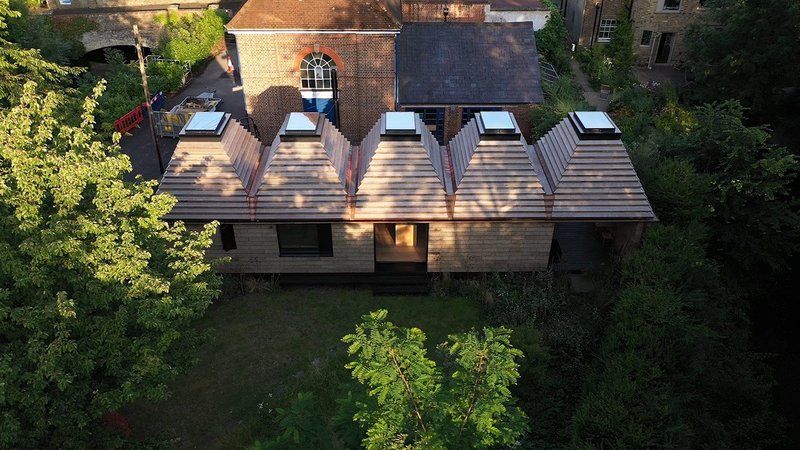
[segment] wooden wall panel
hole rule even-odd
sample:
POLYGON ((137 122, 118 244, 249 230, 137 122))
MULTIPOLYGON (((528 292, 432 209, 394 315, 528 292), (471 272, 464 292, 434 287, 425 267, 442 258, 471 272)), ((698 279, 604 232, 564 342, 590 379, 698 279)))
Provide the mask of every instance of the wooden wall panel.
POLYGON ((537 222, 439 222, 430 224, 428 248, 428 271, 433 272, 494 272, 517 271, 539 271, 546 270, 552 241, 553 224, 537 222))

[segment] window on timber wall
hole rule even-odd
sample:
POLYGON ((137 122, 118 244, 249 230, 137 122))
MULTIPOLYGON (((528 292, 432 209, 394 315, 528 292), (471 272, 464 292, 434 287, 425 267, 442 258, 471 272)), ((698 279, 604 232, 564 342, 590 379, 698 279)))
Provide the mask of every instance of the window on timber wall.
POLYGON ((324 53, 314 52, 305 56, 300 65, 301 83, 301 87, 305 89, 332 89, 332 70, 337 68, 332 58, 324 53))
POLYGON ((279 246, 279 253, 281 257, 288 256, 316 256, 329 257, 333 256, 332 245, 332 241, 331 224, 280 224, 276 226, 279 246))
POLYGON ((642 36, 640 44, 642 46, 648 46, 651 44, 652 36, 652 31, 650 30, 644 30, 642 34, 642 36))
POLYGON ((500 111, 501 109, 497 107, 466 107, 462 109, 461 126, 465 126, 472 118, 474 118, 475 113, 483 111, 500 111))
POLYGON ((223 250, 228 251, 237 249, 234 230, 234 226, 231 224, 221 224, 219 228, 223 250))
POLYGON ((600 23, 597 39, 598 42, 609 42, 614 31, 618 25, 618 21, 615 19, 602 19, 600 23))
POLYGON ((407 111, 412 111, 420 115, 421 119, 437 140, 440 145, 444 145, 443 139, 444 133, 444 108, 406 108, 407 111))
POLYGON ((681 0, 662 0, 661 3, 662 7, 661 8, 662 11, 678 11, 680 8, 681 0))

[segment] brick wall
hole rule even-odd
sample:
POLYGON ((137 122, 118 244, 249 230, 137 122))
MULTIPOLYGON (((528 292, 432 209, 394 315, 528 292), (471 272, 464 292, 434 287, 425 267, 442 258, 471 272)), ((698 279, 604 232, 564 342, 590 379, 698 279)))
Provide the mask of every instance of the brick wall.
POLYGON ((486 12, 488 1, 484 4, 479 3, 475 4, 466 4, 455 1, 451 2, 441 1, 443 2, 419 1, 410 0, 402 2, 403 22, 439 22, 444 21, 444 8, 447 7, 448 11, 447 22, 484 22, 486 17, 486 12))
POLYGON ((428 251, 428 271, 433 272, 482 272, 505 271, 538 271, 546 269, 548 261, 554 227, 552 223, 516 222, 446 222, 430 224, 428 251))
POLYGON ((207 254, 209 259, 224 257, 231 257, 231 262, 220 266, 219 271, 225 273, 353 273, 374 271, 373 225, 360 223, 335 223, 331 225, 333 250, 333 257, 280 257, 276 228, 274 224, 253 223, 251 224, 234 224, 234 231, 237 249, 228 251, 222 249, 219 231, 214 238, 214 242, 207 254))
POLYGON ((666 12, 659 10, 663 0, 637 0, 634 5, 632 16, 634 27, 634 49, 639 53, 639 64, 646 65, 651 56, 654 63, 661 33, 674 33, 671 56, 668 63, 673 64, 682 62, 685 49, 685 36, 690 24, 702 14, 706 13, 708 9, 700 7, 700 0, 682 0, 679 10, 674 12, 666 12), (653 32, 650 46, 640 46, 643 30, 649 30, 653 32))
POLYGON ((295 111, 302 111, 298 54, 308 53, 308 48, 328 47, 338 56, 343 66, 338 68, 340 95, 340 129, 351 142, 358 143, 365 136, 383 112, 393 110, 395 98, 394 91, 395 64, 394 35, 318 34, 237 35, 237 46, 239 51, 240 67, 248 113, 252 115, 260 131, 263 142, 271 142, 280 127, 286 114, 295 111))

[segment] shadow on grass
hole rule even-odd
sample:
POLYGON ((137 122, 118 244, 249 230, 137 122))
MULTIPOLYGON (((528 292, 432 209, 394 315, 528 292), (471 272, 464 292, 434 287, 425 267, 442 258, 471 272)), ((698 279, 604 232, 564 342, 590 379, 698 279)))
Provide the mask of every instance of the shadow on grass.
POLYGON ((270 426, 277 407, 284 407, 302 390, 312 391, 321 404, 335 404, 334 400, 346 394, 351 378, 344 366, 347 360, 345 344, 339 339, 353 331, 361 316, 380 308, 388 309, 390 320, 399 326, 418 327, 426 333, 430 357, 437 359, 435 346, 447 339, 447 335, 481 327, 483 323, 481 305, 475 300, 431 296, 421 297, 373 297, 369 290, 304 288, 283 290, 270 294, 254 294, 218 302, 197 326, 212 329, 213 339, 200 350, 198 364, 188 373, 178 378, 170 387, 171 397, 158 403, 139 402, 123 411, 137 439, 167 436, 173 440, 174 448, 246 448, 257 438, 271 434, 270 426))

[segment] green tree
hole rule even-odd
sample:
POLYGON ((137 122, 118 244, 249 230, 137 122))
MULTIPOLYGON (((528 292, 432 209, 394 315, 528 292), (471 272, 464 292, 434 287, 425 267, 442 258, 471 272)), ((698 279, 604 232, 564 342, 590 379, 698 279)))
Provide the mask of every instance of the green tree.
POLYGON ((609 43, 603 50, 610 60, 611 64, 611 74, 610 85, 616 89, 624 88, 632 84, 635 80, 632 73, 632 68, 636 61, 637 57, 633 50, 633 25, 624 12, 618 19, 618 24, 612 35, 609 43))
POLYGON ((166 383, 194 361, 193 351, 203 335, 190 326, 218 294, 218 282, 204 256, 216 226, 207 224, 200 232, 189 232, 181 222, 169 224, 161 219, 175 203, 175 199, 164 194, 154 195, 154 182, 125 183, 121 176, 132 168, 116 144, 109 146, 94 139, 92 114, 103 85, 86 99, 80 127, 57 120, 58 98, 55 94, 37 95, 34 83, 25 84, 19 105, 0 113, 0 261, 0 448, 102 448, 114 445, 105 439, 100 417, 138 399, 160 399, 166 397, 166 383))
POLYGON ((570 57, 566 47, 568 39, 566 26, 564 20, 555 4, 550 0, 544 0, 544 5, 550 9, 550 14, 544 27, 535 33, 537 49, 544 60, 552 64, 560 75, 571 74, 570 61, 570 57))
POLYGON ((159 50, 164 57, 185 61, 189 61, 193 64, 198 64, 211 56, 211 52, 224 36, 224 25, 228 19, 224 12, 217 10, 207 10, 198 15, 178 16, 170 13, 162 18, 166 29, 159 44, 159 50))
POLYGON ((714 212, 708 220, 714 235, 713 250, 738 277, 756 269, 755 274, 763 274, 760 268, 784 269, 790 259, 800 248, 800 216, 797 211, 797 202, 791 194, 791 186, 800 168, 797 158, 785 148, 769 144, 769 134, 765 127, 752 127, 744 125, 744 110, 737 100, 728 101, 699 107, 694 114, 695 124, 686 137, 685 144, 673 151, 681 157, 691 160, 700 172, 714 176, 714 184, 712 205, 714 212))
POLYGON ((22 93, 22 87, 26 81, 33 81, 43 90, 66 84, 72 75, 77 75, 81 70, 61 66, 43 59, 39 50, 35 49, 24 49, 10 40, 8 25, 8 20, 20 17, 20 12, 12 9, 9 5, 9 0, 0 0, 0 107, 6 107, 16 103, 22 93))
POLYGON ((717 0, 712 3, 710 14, 704 15, 689 29, 686 40, 686 65, 697 80, 692 91, 701 92, 703 102, 735 98, 753 111, 753 116, 761 120, 772 117, 780 108, 775 107, 783 103, 794 108, 797 100, 786 103, 787 89, 800 87, 800 72, 794 69, 800 66, 800 33, 797 26, 800 21, 800 2, 793 0, 717 0))
POLYGON ((350 344, 348 351, 355 359, 347 365, 356 380, 368 386, 374 402, 364 402, 354 418, 368 429, 363 444, 368 448, 486 448, 496 445, 510 445, 525 432, 527 426, 525 414, 515 404, 509 388, 519 377, 517 360, 523 354, 510 344, 510 330, 503 328, 484 328, 483 333, 472 332, 450 336, 450 342, 441 345, 453 359, 447 376, 426 356, 424 332, 416 328, 400 328, 387 321, 387 310, 379 310, 363 317, 364 323, 357 325, 355 333, 344 337, 343 341, 350 344))

